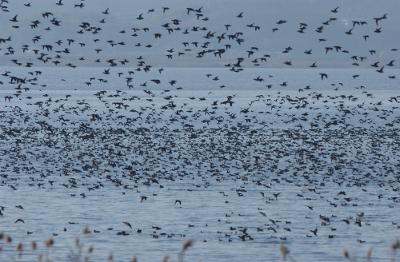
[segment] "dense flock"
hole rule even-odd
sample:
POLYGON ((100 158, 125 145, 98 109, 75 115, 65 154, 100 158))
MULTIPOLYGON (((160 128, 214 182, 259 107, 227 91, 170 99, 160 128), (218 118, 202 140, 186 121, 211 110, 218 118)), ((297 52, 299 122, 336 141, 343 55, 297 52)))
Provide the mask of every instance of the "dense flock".
MULTIPOLYGON (((397 10, 391 10, 364 17, 344 17, 345 9, 335 1, 320 13, 309 10, 287 17, 281 8, 275 17, 259 17, 255 7, 265 5, 264 1, 252 1, 247 7, 233 1, 232 7, 200 3, 150 2, 151 7, 141 10, 124 8, 128 1, 45 1, 41 4, 27 1, 0 0, 0 98, 0 232, 12 232, 21 240, 52 237, 59 246, 54 247, 55 258, 65 259, 65 244, 83 230, 88 241, 99 247, 97 259, 106 258, 111 251, 126 259, 134 254, 152 261, 157 257, 173 252, 182 240, 193 239, 197 247, 191 257, 212 261, 239 261, 251 257, 251 261, 278 260, 280 242, 290 247, 294 261, 339 261, 343 247, 366 251, 370 246, 378 249, 374 258, 391 259, 384 249, 399 233, 400 132, 398 43, 391 40, 394 32, 385 32, 397 10)), ((11 259, 15 248, 0 241, 0 259, 11 259)))

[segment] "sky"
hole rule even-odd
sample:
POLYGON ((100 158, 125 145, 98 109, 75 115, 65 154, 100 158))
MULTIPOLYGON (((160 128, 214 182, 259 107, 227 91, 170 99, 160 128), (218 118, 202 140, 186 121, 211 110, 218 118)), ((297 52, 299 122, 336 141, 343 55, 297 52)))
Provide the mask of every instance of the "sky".
POLYGON ((85 61, 78 64, 84 66, 95 66, 94 60, 100 57, 132 60, 141 55, 145 57, 149 63, 155 66, 197 66, 201 67, 220 66, 235 61, 237 57, 247 57, 247 51, 254 47, 258 47, 257 56, 267 55, 271 56, 268 63, 261 65, 267 67, 283 67, 282 63, 288 60, 292 61, 294 67, 307 67, 314 62, 323 67, 344 67, 351 66, 351 56, 367 57, 369 61, 360 64, 361 67, 368 67, 370 63, 378 60, 386 63, 393 59, 398 60, 400 52, 390 51, 395 48, 400 48, 400 15, 400 1, 396 0, 377 1, 373 0, 335 0, 331 1, 313 0, 207 0, 200 1, 188 0, 171 0, 167 1, 157 0, 136 1, 128 0, 83 0, 84 8, 73 8, 82 1, 64 1, 64 6, 56 6, 56 0, 31 1, 30 7, 23 6, 30 0, 9 0, 7 12, 0 12, 0 39, 12 36, 12 42, 0 43, 0 65, 12 65, 11 58, 25 63, 35 60, 32 49, 42 49, 42 45, 51 44, 58 50, 63 50, 66 46, 71 52, 67 55, 63 55, 63 62, 78 63, 79 58, 84 57, 85 61), (166 50, 173 48, 175 52, 184 52, 183 42, 196 42, 203 43, 209 40, 211 48, 220 48, 229 41, 225 40, 219 45, 215 39, 205 39, 203 35, 209 31, 219 35, 223 33, 242 32, 244 41, 241 45, 233 44, 231 49, 220 59, 209 56, 203 59, 196 59, 195 52, 188 52, 171 60, 166 57, 166 50), (190 29, 194 26, 205 27, 204 32, 194 32, 184 35, 181 30, 169 35, 161 25, 171 22, 172 18, 180 21, 179 28, 190 29), (98 34, 94 35, 90 32, 77 34, 83 21, 102 28, 98 34), (189 7, 196 9, 202 8, 203 17, 208 17, 207 21, 198 20, 194 14, 188 15, 185 9, 189 7), (333 52, 325 53, 325 47, 331 47, 337 45, 351 52, 347 54, 333 52), (354 28, 351 35, 344 34, 352 27, 352 20, 366 21, 367 25, 354 28), (331 17, 337 18, 323 29, 322 34, 314 31, 331 17), (381 16, 387 12, 387 18, 377 26, 372 18, 381 16), (149 28, 148 32, 137 32, 138 36, 132 38, 133 28, 149 28), (124 46, 110 47, 109 40, 124 42, 124 46), (297 33, 300 23, 306 23, 307 27, 304 34, 297 33), (58 28, 49 22, 53 17, 62 22, 58 28), (15 51, 14 57, 5 54, 10 45, 15 51), (32 29, 29 25, 35 20, 40 20, 38 28, 32 29), (256 31, 246 26, 251 24, 260 26, 260 30, 256 31), (54 13, 47 20, 41 16, 44 12, 54 13), (71 46, 66 45, 66 39, 73 39, 77 42, 71 46), (36 36, 40 36, 41 40, 34 44, 31 39, 36 36), (369 50, 376 50, 376 56, 369 58, 369 50), (154 33, 162 33, 162 39, 154 39, 154 33), (22 53, 22 45, 29 45, 28 51, 22 53), (288 54, 282 53, 287 46, 292 49, 288 54), (19 22, 15 23, 10 21, 16 14, 19 22), (59 40, 63 40, 63 44, 57 48, 55 44, 59 40), (225 30, 225 24, 231 24, 230 32, 225 30), (382 33, 374 33, 376 27, 381 27, 382 33), (170 7, 166 13, 162 14, 162 7, 170 7), (106 8, 110 8, 108 15, 101 14, 106 8), (308 55, 303 52, 312 48, 312 55, 308 55), (103 49, 99 56, 93 49, 103 49), (280 25, 275 24, 280 20, 288 21, 280 25), (337 14, 330 11, 339 6, 337 14), (243 18, 235 17, 243 11, 243 18), (362 35, 370 35, 366 42, 362 35), (143 20, 135 19, 142 13, 143 20), (107 21, 103 24, 98 23, 103 18, 107 21), (85 47, 81 47, 76 43, 85 43, 85 47), (155 9, 149 14, 148 9, 155 9), (49 25, 52 30, 45 30, 49 25), (275 33, 272 28, 279 28, 275 33), (327 40, 322 43, 319 39, 327 40), (152 48, 145 48, 150 44, 152 48))

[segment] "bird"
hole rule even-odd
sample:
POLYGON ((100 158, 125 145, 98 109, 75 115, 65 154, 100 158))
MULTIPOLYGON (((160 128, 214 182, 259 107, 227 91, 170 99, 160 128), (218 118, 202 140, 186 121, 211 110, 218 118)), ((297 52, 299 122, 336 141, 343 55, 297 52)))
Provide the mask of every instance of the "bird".
POLYGON ((329 76, 325 73, 319 73, 322 81, 323 80, 325 79, 323 78, 327 79, 328 77, 329 76))
POLYGON ((318 228, 316 228, 312 230, 309 231, 311 232, 315 235, 313 236, 317 236, 318 228))
POLYGON ((333 13, 338 13, 338 11, 339 7, 336 7, 330 11, 333 13))
POLYGON ((18 15, 16 15, 12 18, 8 20, 15 23, 19 22, 17 18, 18 18, 18 15))
POLYGON ((386 64, 387 66, 391 67, 395 66, 394 65, 395 60, 391 60, 390 62, 386 64))
POLYGON ((128 222, 124 221, 123 224, 124 224, 130 228, 132 229, 132 225, 128 222))
POLYGON ((105 11, 102 12, 102 14, 107 15, 109 14, 109 8, 106 8, 105 11))
POLYGON ((273 195, 277 201, 278 197, 281 193, 280 192, 278 193, 273 193, 273 195))

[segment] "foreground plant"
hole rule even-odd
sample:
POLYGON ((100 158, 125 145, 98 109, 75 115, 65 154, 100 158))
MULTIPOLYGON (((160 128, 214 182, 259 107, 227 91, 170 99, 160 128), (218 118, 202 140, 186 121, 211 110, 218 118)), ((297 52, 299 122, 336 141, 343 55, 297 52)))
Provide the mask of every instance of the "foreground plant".
MULTIPOLYGON (((350 254, 350 253, 346 248, 343 252, 343 255, 345 259, 352 262, 356 262, 358 257, 359 258, 362 260, 360 261, 365 261, 372 262, 373 257, 372 254, 373 249, 371 248, 370 248, 367 253, 366 257, 359 257, 350 254)), ((390 262, 394 262, 396 261, 397 253, 400 248, 400 241, 398 240, 397 240, 392 243, 391 248, 392 254, 390 262)))
MULTIPOLYGON (((51 256, 52 248, 55 244, 54 238, 50 238, 44 241, 42 245, 35 241, 30 241, 30 249, 28 248, 21 242, 13 246, 13 239, 10 235, 0 232, 0 262, 8 262, 27 261, 29 256, 29 261, 46 262, 51 262, 56 261, 51 256), (32 257, 36 257, 36 259, 32 259, 32 257)), ((73 246, 69 248, 69 252, 66 256, 66 261, 71 262, 91 262, 90 256, 94 251, 94 247, 90 245, 87 249, 77 236, 73 246)), ((178 261, 183 262, 185 253, 193 246, 193 240, 187 240, 183 242, 182 248, 178 254, 178 261)), ((88 226, 82 230, 83 235, 88 235, 92 233, 88 226)), ((114 257, 111 253, 104 261, 112 262, 114 261, 114 257)), ((130 260, 130 262, 138 262, 138 258, 134 255, 130 260)), ((169 262, 171 257, 165 256, 162 260, 162 262, 169 262)))
MULTIPOLYGON (((34 261, 41 262, 49 262, 56 261, 51 256, 51 252, 55 244, 54 238, 50 238, 42 242, 42 245, 38 244, 41 242, 31 241, 30 245, 26 245, 21 242, 19 242, 13 245, 13 239, 10 235, 0 232, 0 262, 34 261), (36 257, 38 259, 32 259, 32 257, 36 257), (31 260, 27 260, 28 257, 31 260)), ((76 238, 73 247, 70 248, 66 258, 66 262, 87 262, 94 261, 89 258, 94 253, 94 247, 90 246, 86 248, 79 238, 76 238)), ((352 255, 346 248, 343 252, 343 257, 348 261, 354 262, 359 261, 364 261, 373 262, 373 249, 370 248, 365 257, 359 257, 352 255)), ((280 256, 282 261, 287 261, 296 262, 296 260, 291 256, 289 248, 282 242, 279 247, 280 256)), ((187 251, 193 246, 194 242, 193 240, 187 240, 183 242, 182 247, 178 254, 178 262, 183 262, 187 251)), ((400 240, 396 240, 391 245, 391 262, 395 262, 400 248, 400 240)), ((113 262, 115 257, 111 254, 103 261, 113 262)), ((81 232, 85 235, 91 234, 91 230, 87 227, 81 232)), ((164 256, 161 262, 172 262, 169 256, 164 256)), ((129 261, 132 262, 137 262, 140 260, 134 255, 129 261)))

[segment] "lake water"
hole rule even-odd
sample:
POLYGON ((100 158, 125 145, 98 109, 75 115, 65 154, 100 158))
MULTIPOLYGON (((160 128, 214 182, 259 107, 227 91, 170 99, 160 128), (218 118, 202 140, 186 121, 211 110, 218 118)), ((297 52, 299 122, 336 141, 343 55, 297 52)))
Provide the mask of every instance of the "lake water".
MULTIPOLYGON (((175 260, 184 239, 194 239, 194 246, 187 253, 186 261, 279 261, 279 243, 285 243, 295 261, 340 261, 344 249, 349 249, 352 255, 365 256, 370 246, 377 261, 391 261, 390 244, 399 236, 400 110, 399 70, 386 70, 385 74, 378 74, 373 70, 325 69, 321 70, 247 69, 239 73, 213 68, 194 69, 168 68, 161 74, 156 69, 145 75, 140 72, 135 73, 135 83, 140 83, 131 88, 126 87, 127 68, 112 69, 107 82, 93 82, 92 86, 83 87, 90 77, 103 78, 104 68, 59 69, 51 68, 34 68, 43 72, 39 79, 27 84, 30 89, 10 101, 2 101, 0 108, 0 206, 4 206, 0 220, 0 230, 27 244, 32 240, 42 241, 51 237, 56 241, 51 254, 58 261, 64 261, 77 236, 81 237, 86 246, 94 245, 93 261, 102 261, 112 252, 116 261, 126 261, 135 254, 142 261, 159 261, 166 254, 175 260), (321 71, 328 73, 330 80, 320 80, 321 71), (89 227, 91 234, 81 235, 84 227, 89 227), (259 76, 265 80, 261 83, 251 80, 259 76), (152 78, 161 80, 161 84, 151 83, 152 78), (175 85, 168 84, 172 80, 178 80, 175 85), (94 95, 102 89, 105 93, 94 95), (122 222, 130 222, 131 228, 122 222)), ((5 84, 0 91, 0 97, 15 93, 15 86, 5 84)), ((14 253, 14 246, 4 246, 0 258, 4 259, 14 253)), ((2 67, 1 72, 11 70, 16 75, 24 75, 33 69, 15 69, 2 67)), ((20 261, 32 261, 28 253, 20 261)), ((1 76, 0 80, 7 84, 9 77, 1 76)))

